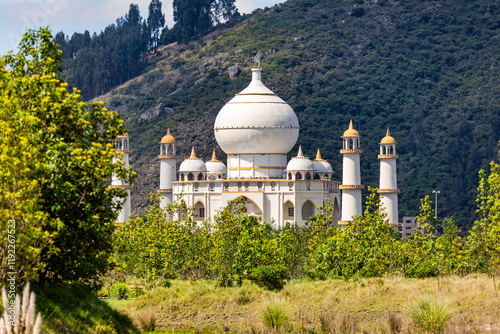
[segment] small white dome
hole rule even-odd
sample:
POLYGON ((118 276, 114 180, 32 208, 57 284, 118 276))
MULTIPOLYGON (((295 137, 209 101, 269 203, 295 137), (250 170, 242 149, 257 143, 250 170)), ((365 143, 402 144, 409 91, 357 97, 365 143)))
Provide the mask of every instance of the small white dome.
POLYGON ((182 162, 179 168, 179 172, 206 172, 207 170, 205 163, 201 160, 194 160, 186 159, 186 160, 182 162))
POLYGON ((219 111, 214 126, 216 140, 223 151, 227 154, 286 154, 291 150, 297 141, 299 130, 299 125, 297 117, 292 108, 284 101, 264 85, 261 80, 261 68, 252 68, 252 80, 248 87, 238 94, 219 111))
POLYGON ((300 145, 299 150, 299 151, 297 156, 293 158, 288 162, 286 170, 289 171, 314 171, 315 169, 312 161, 308 158, 303 155, 302 150, 300 145))
POLYGON ((225 164, 222 162, 216 162, 208 161, 204 164, 206 165, 207 173, 216 174, 226 174, 227 172, 227 170, 225 164))
POLYGON ((213 152, 212 159, 206 162, 205 164, 207 169, 207 173, 214 174, 226 174, 227 170, 225 164, 221 161, 217 160, 215 153, 215 149, 213 152))
POLYGON ((330 164, 326 161, 315 161, 313 160, 312 162, 314 166, 315 171, 318 173, 333 173, 333 170, 330 164))
POLYGON ((322 159, 321 154, 319 148, 318 148, 317 152, 316 159, 312 161, 316 172, 319 174, 329 173, 333 173, 333 170, 330 164, 326 160, 322 159))
POLYGON ((199 158, 197 158, 195 154, 194 148, 193 146, 190 158, 187 159, 182 162, 179 168, 179 172, 206 172, 207 170, 205 163, 199 158))

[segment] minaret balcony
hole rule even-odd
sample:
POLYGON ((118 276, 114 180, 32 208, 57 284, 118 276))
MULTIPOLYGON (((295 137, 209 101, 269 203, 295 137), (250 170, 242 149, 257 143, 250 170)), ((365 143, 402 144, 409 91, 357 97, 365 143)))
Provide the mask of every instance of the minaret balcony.
POLYGON ((116 152, 119 153, 127 154, 131 154, 131 150, 127 149, 117 149, 116 152))
POLYGON ((357 154, 355 153, 359 154, 363 153, 363 150, 361 149, 341 149, 340 152, 342 154, 354 154, 352 153, 357 154))
POLYGON ((339 226, 346 226, 353 221, 351 220, 339 220, 338 223, 339 226))
POLYGON ((400 191, 400 189, 378 189, 378 191, 376 191, 380 194, 389 193, 399 193, 400 191))
POLYGON ((364 185, 339 185, 339 189, 342 190, 349 190, 364 189, 364 185))
POLYGON ((161 193, 172 193, 172 189, 160 189, 156 192, 161 193))
POLYGON ((378 159, 398 159, 399 157, 399 155, 395 154, 380 154, 382 155, 378 155, 378 159))
POLYGON ((159 154, 158 159, 177 159, 177 155, 160 155, 159 154))
POLYGON ((109 185, 108 187, 111 189, 117 188, 121 188, 126 190, 128 189, 132 189, 132 186, 130 185, 109 185))

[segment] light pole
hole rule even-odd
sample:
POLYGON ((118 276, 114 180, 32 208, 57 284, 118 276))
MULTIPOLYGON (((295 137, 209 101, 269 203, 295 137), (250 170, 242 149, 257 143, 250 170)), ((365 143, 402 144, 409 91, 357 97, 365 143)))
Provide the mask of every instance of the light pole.
POLYGON ((435 219, 437 219, 437 199, 439 193, 440 195, 440 191, 438 190, 433 190, 432 193, 435 194, 435 219))

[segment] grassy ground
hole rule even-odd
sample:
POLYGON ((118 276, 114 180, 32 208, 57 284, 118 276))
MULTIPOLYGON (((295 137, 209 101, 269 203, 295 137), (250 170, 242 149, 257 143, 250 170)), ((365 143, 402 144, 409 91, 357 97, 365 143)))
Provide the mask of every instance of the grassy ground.
MULTIPOLYGON (((36 301, 36 311, 42 313, 43 325, 43 333, 65 334, 68 333, 104 334, 127 333, 140 333, 128 317, 119 312, 102 300, 98 299, 96 295, 82 286, 74 285, 47 285, 43 286, 33 286, 37 296, 36 301)), ((117 303, 116 307, 126 306, 117 303)))
POLYGON ((423 333, 413 325, 409 310, 421 299, 428 298, 440 301, 448 305, 452 315, 445 329, 445 333, 500 333, 500 306, 499 287, 494 287, 492 279, 478 274, 465 277, 445 277, 440 279, 438 288, 438 279, 406 279, 398 277, 366 279, 352 281, 332 280, 313 282, 305 281, 289 282, 281 292, 266 291, 250 283, 246 283, 241 287, 218 289, 209 281, 188 282, 174 281, 170 288, 158 288, 133 300, 122 302, 111 301, 112 306, 129 315, 140 329, 141 321, 154 319, 157 332, 229 332, 248 333, 271 332, 270 328, 263 316, 266 311, 281 312, 285 320, 281 327, 281 332, 334 333, 392 333, 399 327, 401 333, 423 333))

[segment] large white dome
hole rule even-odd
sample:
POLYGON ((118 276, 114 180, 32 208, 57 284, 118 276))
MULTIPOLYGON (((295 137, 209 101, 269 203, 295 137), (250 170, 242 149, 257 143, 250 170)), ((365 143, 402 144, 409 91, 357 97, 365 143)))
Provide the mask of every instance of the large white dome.
POLYGON ((223 151, 227 154, 268 154, 272 153, 287 154, 293 147, 297 141, 299 130, 299 123, 296 115, 291 107, 263 84, 261 80, 261 68, 252 68, 252 80, 248 87, 233 98, 221 109, 215 121, 214 128, 216 140, 223 151))

